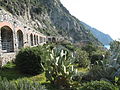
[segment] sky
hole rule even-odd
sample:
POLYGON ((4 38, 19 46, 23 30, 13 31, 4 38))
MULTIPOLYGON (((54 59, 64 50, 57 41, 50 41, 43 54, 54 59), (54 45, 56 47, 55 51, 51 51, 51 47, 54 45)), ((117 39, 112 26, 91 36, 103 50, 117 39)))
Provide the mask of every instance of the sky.
POLYGON ((114 40, 116 40, 120 38, 120 0, 60 0, 63 5, 67 8, 72 15, 76 17, 81 21, 82 21, 91 26, 105 33, 105 34, 109 34, 114 40))

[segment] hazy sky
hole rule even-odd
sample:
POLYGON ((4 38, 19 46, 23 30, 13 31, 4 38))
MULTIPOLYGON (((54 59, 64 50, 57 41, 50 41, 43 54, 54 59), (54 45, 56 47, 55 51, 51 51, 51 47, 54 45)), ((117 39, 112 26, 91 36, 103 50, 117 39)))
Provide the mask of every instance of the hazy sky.
POLYGON ((71 14, 75 16, 80 20, 97 29, 105 33, 110 35, 113 39, 117 39, 120 38, 120 0, 60 0, 65 7, 69 10, 71 14))

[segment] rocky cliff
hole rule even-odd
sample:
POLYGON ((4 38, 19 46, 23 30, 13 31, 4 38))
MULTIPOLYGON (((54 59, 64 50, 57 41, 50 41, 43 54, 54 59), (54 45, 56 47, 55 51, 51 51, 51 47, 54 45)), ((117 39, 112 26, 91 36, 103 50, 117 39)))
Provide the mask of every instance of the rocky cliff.
POLYGON ((102 32, 94 28, 92 28, 90 29, 93 34, 96 38, 99 38, 97 39, 105 45, 109 45, 113 40, 109 35, 102 32))
POLYGON ((94 37, 90 31, 91 30, 87 30, 85 27, 80 21, 70 14, 68 10, 61 4, 59 0, 0 0, 0 7, 5 9, 6 11, 10 12, 13 16, 18 18, 18 20, 28 25, 45 34, 46 35, 52 35, 57 36, 55 35, 60 35, 74 42, 78 42, 82 40, 88 40, 94 42, 98 44, 99 43, 100 45, 100 42, 94 37))
POLYGON ((93 28, 85 23, 83 22, 79 22, 81 23, 85 26, 87 30, 90 30, 93 35, 104 45, 109 45, 113 40, 109 35, 102 32, 94 28, 93 28))

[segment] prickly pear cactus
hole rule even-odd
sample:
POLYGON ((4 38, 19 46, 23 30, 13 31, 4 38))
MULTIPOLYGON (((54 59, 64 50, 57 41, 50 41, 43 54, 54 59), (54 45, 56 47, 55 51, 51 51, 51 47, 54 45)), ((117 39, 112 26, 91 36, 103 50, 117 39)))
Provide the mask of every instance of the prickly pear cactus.
POLYGON ((70 82, 72 81, 72 77, 76 72, 77 74, 77 70, 75 70, 73 65, 71 64, 74 62, 74 58, 72 54, 73 53, 70 53, 66 50, 62 49, 54 48, 52 50, 48 50, 47 54, 49 55, 46 55, 50 57, 48 58, 47 56, 48 60, 47 58, 45 62, 46 66, 45 64, 45 73, 47 80, 51 81, 50 82, 59 86, 63 86, 68 88, 69 86, 70 88, 70 82))

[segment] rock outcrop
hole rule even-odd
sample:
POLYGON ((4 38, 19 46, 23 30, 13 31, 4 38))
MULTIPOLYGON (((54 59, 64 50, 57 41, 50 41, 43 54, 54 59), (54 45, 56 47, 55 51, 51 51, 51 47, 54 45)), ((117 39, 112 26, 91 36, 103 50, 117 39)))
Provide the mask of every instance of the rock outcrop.
POLYGON ((83 23, 83 25, 87 28, 85 29, 90 30, 93 35, 104 45, 109 45, 113 40, 109 35, 102 32, 96 29, 91 27, 91 26, 88 25, 83 22, 79 22, 82 23, 83 23))
POLYGON ((89 30, 85 29, 85 26, 81 23, 79 23, 80 21, 69 13, 69 11, 61 4, 59 0, 0 0, 0 6, 13 15, 18 18, 18 20, 34 28, 38 31, 39 31, 44 34, 49 36, 50 35, 56 36, 61 35, 67 39, 73 42, 78 42, 82 40, 86 40, 100 44, 100 43, 92 34, 89 30))

